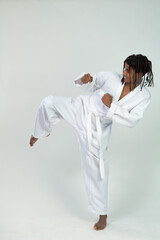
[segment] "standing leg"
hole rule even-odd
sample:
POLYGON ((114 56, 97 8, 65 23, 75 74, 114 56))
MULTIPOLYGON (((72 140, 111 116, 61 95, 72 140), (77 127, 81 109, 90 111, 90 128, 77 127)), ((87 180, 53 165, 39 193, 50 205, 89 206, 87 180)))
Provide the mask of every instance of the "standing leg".
POLYGON ((89 207, 88 205, 88 210, 94 213, 99 215, 99 221, 94 225, 94 229, 96 230, 100 230, 105 228, 106 226, 107 215, 108 205, 108 187, 109 167, 109 162, 105 157, 105 152, 104 155, 105 179, 101 179, 100 175, 99 164, 99 154, 98 149, 94 148, 92 152, 93 153, 89 152, 87 146, 81 142, 80 143, 80 147, 82 159, 82 166, 85 183, 85 185, 88 197, 89 207))

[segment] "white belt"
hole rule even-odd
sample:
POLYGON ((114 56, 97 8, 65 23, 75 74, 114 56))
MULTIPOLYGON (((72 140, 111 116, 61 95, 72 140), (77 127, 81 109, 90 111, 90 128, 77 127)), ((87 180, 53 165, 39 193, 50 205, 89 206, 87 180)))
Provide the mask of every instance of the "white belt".
POLYGON ((99 165, 100 175, 103 180, 105 176, 104 168, 103 153, 101 144, 102 130, 100 120, 100 118, 97 111, 96 111, 93 100, 93 96, 91 94, 90 99, 91 106, 93 109, 93 111, 89 112, 87 122, 87 130, 88 144, 89 150, 91 153, 92 144, 91 146, 92 140, 92 123, 91 121, 92 115, 95 115, 96 119, 97 137, 98 137, 99 147, 99 160, 100 158, 99 165))

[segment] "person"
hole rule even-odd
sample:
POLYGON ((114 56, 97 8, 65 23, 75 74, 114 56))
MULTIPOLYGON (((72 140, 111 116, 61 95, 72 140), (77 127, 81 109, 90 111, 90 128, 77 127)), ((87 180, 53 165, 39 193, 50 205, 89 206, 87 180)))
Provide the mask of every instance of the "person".
POLYGON ((85 186, 88 198, 88 210, 98 215, 99 215, 99 221, 93 225, 95 230, 101 230, 105 228, 107 224, 108 204, 108 190, 109 168, 109 161, 106 155, 109 143, 113 121, 128 127, 133 127, 142 119, 151 99, 151 94, 147 87, 154 86, 152 68, 152 63, 147 57, 140 54, 133 54, 125 59, 123 67, 123 74, 119 74, 115 72, 99 72, 96 76, 88 73, 83 73, 74 80, 75 85, 85 91, 89 92, 89 95, 81 95, 75 98, 71 97, 50 96, 43 98, 41 103, 37 112, 34 130, 34 132, 30 139, 30 146, 33 146, 38 139, 49 136, 54 126, 63 119, 67 121, 75 130, 79 144, 80 149, 85 186))

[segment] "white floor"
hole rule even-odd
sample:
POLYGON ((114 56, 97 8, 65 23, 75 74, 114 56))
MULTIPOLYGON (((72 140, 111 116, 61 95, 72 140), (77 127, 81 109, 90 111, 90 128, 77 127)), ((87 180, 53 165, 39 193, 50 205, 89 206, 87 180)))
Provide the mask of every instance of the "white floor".
POLYGON ((158 240, 160 235, 158 219, 156 219, 156 215, 151 215, 148 219, 148 217, 144 210, 138 213, 132 214, 126 214, 116 217, 116 213, 110 213, 109 218, 108 225, 106 229, 102 231, 97 232, 93 229, 93 225, 97 219, 97 217, 91 215, 83 210, 76 213, 74 211, 70 212, 67 206, 63 206, 63 210, 57 205, 55 204, 51 206, 44 199, 43 203, 37 203, 35 209, 33 204, 28 209, 21 206, 11 207, 5 210, 5 215, 2 220, 2 214, 0 224, 1 228, 0 239, 3 240, 49 240, 54 239, 58 240, 67 239, 75 239, 79 240, 84 239, 110 239, 114 240, 125 239, 129 240, 136 239, 152 240, 156 239, 158 240))
MULTIPOLYGON (((93 228, 94 223, 98 220, 99 217, 87 211, 87 199, 82 174, 80 170, 80 163, 74 163, 75 159, 71 159, 68 163, 62 159, 59 149, 54 150, 55 155, 59 155, 58 159, 60 162, 55 163, 53 159, 47 153, 54 144, 55 139, 52 135, 50 139, 41 140, 33 150, 25 143, 28 141, 27 136, 23 146, 19 141, 12 149, 11 144, 3 159, 1 171, 1 176, 2 180, 1 185, 0 212, 0 239, 3 240, 65 240, 100 239, 118 240, 122 239, 131 240, 133 239, 138 240, 156 240, 160 239, 159 221, 160 217, 156 210, 159 205, 156 199, 154 201, 154 196, 137 193, 137 195, 131 191, 131 183, 126 190, 122 177, 118 185, 115 173, 115 167, 111 165, 111 171, 109 197, 109 202, 108 225, 105 230, 96 232, 93 228), (18 152, 18 145, 21 146, 21 151, 18 152), (43 155, 44 151, 47 154, 45 159, 43 155), (119 186, 121 186, 121 190, 118 191, 119 186), (12 158, 13 153, 14 159, 12 158)), ((71 154, 79 160, 78 153, 73 151, 71 154)), ((67 160, 71 155, 67 153, 67 160)), ((7 136, 5 140, 7 145, 7 136)))

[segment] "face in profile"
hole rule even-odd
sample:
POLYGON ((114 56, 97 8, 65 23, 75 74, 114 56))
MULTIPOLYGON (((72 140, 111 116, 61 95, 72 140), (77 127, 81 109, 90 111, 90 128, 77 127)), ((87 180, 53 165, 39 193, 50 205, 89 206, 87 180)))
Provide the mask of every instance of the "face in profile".
POLYGON ((124 81, 128 86, 131 81, 131 86, 134 86, 135 79, 136 81, 136 85, 137 87, 140 83, 140 80, 142 76, 142 73, 135 73, 135 71, 131 66, 129 69, 129 66, 126 62, 124 68, 123 73, 124 81))

